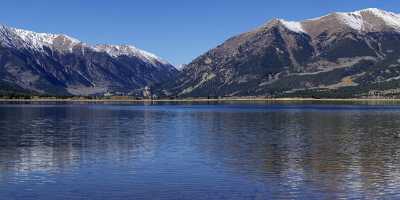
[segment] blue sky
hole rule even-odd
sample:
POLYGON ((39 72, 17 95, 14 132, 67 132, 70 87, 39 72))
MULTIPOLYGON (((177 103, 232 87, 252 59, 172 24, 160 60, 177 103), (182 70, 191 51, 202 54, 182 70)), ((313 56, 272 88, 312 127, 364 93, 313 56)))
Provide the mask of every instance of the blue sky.
POLYGON ((251 0, 245 1, 235 0, 91 0, 6 0, 1 2, 2 8, 0 14, 0 23, 15 27, 41 32, 63 33, 77 38, 91 44, 105 43, 114 44, 132 44, 138 47, 156 54, 174 64, 188 63, 194 58, 221 43, 230 37, 257 27, 269 20, 276 17, 292 20, 298 20, 320 16, 335 11, 351 11, 365 8, 374 7, 400 13, 400 0, 251 0))

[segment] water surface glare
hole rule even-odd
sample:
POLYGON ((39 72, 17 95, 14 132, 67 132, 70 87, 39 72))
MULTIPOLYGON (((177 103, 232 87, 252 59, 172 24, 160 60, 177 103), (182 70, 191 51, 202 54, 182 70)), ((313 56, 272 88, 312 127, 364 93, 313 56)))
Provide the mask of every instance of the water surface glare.
POLYGON ((140 105, 68 104, 0 104, 0 199, 4 200, 105 199, 261 199, 400 199, 400 139, 395 136, 400 133, 400 106, 391 105, 321 105, 237 104, 194 105, 140 105))

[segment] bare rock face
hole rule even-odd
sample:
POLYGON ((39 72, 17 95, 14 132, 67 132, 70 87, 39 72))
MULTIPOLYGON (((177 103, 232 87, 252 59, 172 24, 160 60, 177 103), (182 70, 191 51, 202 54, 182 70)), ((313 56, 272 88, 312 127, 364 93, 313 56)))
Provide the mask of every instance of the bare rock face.
POLYGON ((184 67, 177 79, 166 84, 164 94, 184 97, 191 96, 205 97, 214 96, 265 96, 282 97, 286 96, 319 97, 358 97, 369 96, 372 91, 395 91, 391 89, 400 87, 400 15, 376 9, 368 9, 349 13, 334 13, 318 18, 295 22, 286 21, 281 19, 275 19, 255 30, 231 38, 222 44, 197 58, 191 63, 184 67))
POLYGON ((172 65, 152 54, 132 46, 124 45, 101 45, 93 46, 83 43, 78 40, 65 35, 38 33, 4 26, 0 26, 0 92, 9 88, 42 94, 57 95, 101 95, 109 92, 122 94, 141 93, 141 89, 147 86, 154 86, 160 83, 171 79, 176 76, 177 71, 172 65))

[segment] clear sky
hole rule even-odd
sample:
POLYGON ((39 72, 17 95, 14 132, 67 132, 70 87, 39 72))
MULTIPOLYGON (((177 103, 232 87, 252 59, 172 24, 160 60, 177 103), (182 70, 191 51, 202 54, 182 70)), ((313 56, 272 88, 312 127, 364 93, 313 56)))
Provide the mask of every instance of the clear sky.
POLYGON ((194 58, 221 43, 230 37, 242 32, 248 31, 261 25, 273 18, 277 17, 289 20, 298 20, 320 16, 335 11, 352 11, 365 8, 374 7, 400 13, 400 0, 246 0, 114 0, 5 0, 1 2, 0 23, 14 27, 27 29, 39 32, 64 33, 91 44, 105 43, 110 44, 132 44, 140 48, 154 53, 174 64, 181 64, 188 63, 194 58))

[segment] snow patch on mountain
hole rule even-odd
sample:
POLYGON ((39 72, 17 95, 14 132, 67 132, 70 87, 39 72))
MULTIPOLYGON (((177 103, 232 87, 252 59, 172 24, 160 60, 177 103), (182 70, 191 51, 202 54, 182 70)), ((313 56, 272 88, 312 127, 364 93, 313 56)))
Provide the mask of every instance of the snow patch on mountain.
POLYGON ((355 30, 361 31, 363 28, 364 21, 361 15, 362 14, 356 13, 335 13, 342 22, 351 28, 355 30))
POLYGON ((152 64, 156 64, 160 63, 164 64, 168 64, 168 62, 167 62, 153 54, 143 50, 139 49, 134 46, 130 45, 95 45, 94 49, 99 52, 104 52, 108 54, 113 57, 126 56, 131 56, 138 57, 142 59, 152 63, 152 64))
POLYGON ((294 32, 299 33, 306 33, 306 32, 303 28, 302 24, 299 22, 291 21, 287 21, 282 19, 278 20, 288 29, 294 32))

